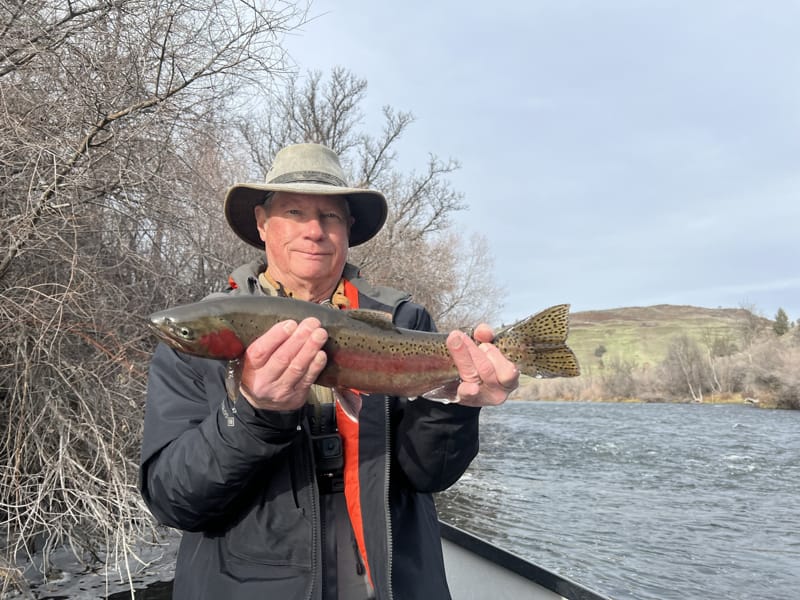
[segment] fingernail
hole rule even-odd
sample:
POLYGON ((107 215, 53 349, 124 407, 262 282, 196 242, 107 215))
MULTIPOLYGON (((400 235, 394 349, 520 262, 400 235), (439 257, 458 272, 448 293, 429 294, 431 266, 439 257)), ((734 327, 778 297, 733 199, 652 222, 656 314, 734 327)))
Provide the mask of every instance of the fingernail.
POLYGON ((292 333, 297 329, 298 325, 295 321, 289 320, 284 323, 283 326, 284 331, 288 334, 292 333))
POLYGON ((312 332, 311 337, 313 341, 318 342, 323 342, 327 340, 327 334, 326 330, 321 328, 317 328, 312 332))
POLYGON ((454 348, 459 348, 463 345, 463 341, 460 334, 454 334, 456 335, 452 336, 451 345, 454 348))

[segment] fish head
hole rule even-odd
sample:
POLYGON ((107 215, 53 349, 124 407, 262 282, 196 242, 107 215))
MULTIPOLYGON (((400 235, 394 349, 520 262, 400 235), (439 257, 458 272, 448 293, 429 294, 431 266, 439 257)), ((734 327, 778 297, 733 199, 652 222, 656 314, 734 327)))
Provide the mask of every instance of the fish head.
POLYGON ((149 325, 157 337, 171 347, 185 353, 206 358, 232 360, 239 357, 244 353, 245 345, 228 322, 222 317, 215 315, 208 315, 198 316, 184 315, 179 311, 171 309, 149 315, 149 325))

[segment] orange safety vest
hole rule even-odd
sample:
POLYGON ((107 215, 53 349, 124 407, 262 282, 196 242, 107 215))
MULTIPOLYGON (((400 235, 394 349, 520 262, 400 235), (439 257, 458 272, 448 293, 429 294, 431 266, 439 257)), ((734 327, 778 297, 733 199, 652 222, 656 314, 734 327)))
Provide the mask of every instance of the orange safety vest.
MULTIPOLYGON (((338 401, 336 407, 336 417, 337 427, 342 438, 344 458, 344 477, 345 497, 349 516, 358 547, 367 570, 367 575, 372 583, 364 537, 364 531, 360 500, 359 459, 359 422, 348 417, 338 401)), ((349 309, 357 309, 359 305, 358 290, 345 278, 344 285, 344 291, 349 303, 349 309)))

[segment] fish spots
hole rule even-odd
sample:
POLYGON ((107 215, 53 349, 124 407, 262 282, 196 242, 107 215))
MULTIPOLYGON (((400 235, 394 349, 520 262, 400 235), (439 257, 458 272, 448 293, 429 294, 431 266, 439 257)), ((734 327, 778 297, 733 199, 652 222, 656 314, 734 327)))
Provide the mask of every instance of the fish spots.
POLYGON ((372 353, 381 358, 394 357, 428 360, 443 357, 449 357, 444 341, 447 336, 432 333, 395 329, 388 335, 385 331, 363 330, 349 331, 343 328, 330 328, 331 342, 336 348, 348 353, 372 353))
POLYGON ((578 376, 579 370, 576 359, 573 352, 568 348, 562 348, 536 353, 536 361, 538 369, 537 376, 546 377, 562 376, 566 375, 571 376, 578 376))
POLYGON ((504 339, 514 339, 527 346, 546 347, 559 347, 563 346, 569 331, 567 305, 560 305, 541 312, 500 331, 495 339, 495 344, 504 339))
POLYGON ((530 376, 543 377, 569 377, 579 375, 580 371, 575 354, 567 347, 566 342, 569 331, 569 305, 563 304, 548 308, 529 318, 500 331, 495 339, 494 343, 507 358, 516 364, 522 373, 530 376))
POLYGON ((242 342, 236 334, 231 329, 223 328, 211 332, 199 338, 198 343, 206 350, 209 357, 220 359, 226 359, 231 360, 240 357, 244 352, 245 348, 242 342))
POLYGON ((361 372, 368 372, 380 376, 405 375, 422 375, 441 370, 451 374, 456 373, 454 364, 449 354, 436 355, 415 353, 405 349, 400 352, 389 352, 385 351, 379 354, 368 348, 360 350, 356 348, 338 350, 333 357, 337 368, 361 372))
POLYGON ((548 308, 530 318, 510 327, 507 331, 521 334, 535 343, 562 343, 566 341, 569 329, 568 315, 569 311, 569 305, 563 304, 548 308))

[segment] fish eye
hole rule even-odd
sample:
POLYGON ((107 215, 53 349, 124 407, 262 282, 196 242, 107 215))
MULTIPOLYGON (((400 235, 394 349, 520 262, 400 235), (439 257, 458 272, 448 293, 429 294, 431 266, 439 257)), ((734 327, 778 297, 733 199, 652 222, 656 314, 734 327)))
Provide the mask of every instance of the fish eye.
POLYGON ((177 335, 186 340, 192 340, 194 337, 193 330, 185 326, 181 326, 179 327, 175 327, 174 330, 177 335))

